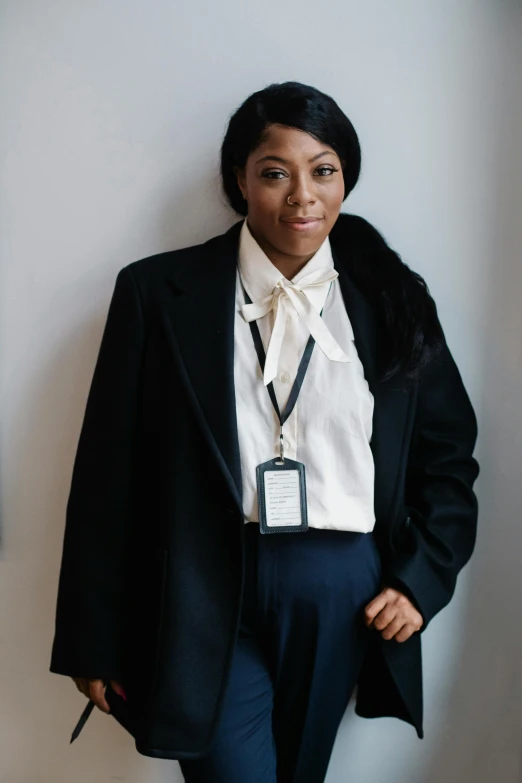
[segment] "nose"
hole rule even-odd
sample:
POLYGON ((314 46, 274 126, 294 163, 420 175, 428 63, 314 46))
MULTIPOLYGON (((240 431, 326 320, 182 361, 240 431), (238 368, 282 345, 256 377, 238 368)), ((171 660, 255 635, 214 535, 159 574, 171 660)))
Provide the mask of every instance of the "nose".
POLYGON ((289 192, 287 195, 287 201, 290 203, 296 203, 302 206, 315 203, 316 200, 313 188, 313 184, 306 173, 303 173, 303 175, 298 177, 294 180, 289 192))

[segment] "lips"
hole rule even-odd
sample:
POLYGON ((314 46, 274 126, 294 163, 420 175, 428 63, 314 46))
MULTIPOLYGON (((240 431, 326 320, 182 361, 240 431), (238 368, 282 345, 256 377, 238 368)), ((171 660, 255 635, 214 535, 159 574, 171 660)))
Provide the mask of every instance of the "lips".
POLYGON ((314 216, 309 216, 305 217, 297 217, 285 218, 281 219, 285 222, 300 223, 314 222, 321 219, 321 218, 314 216))
POLYGON ((290 230, 296 232, 313 232, 320 224, 322 218, 308 216, 306 217, 284 218, 282 220, 284 226, 290 230))

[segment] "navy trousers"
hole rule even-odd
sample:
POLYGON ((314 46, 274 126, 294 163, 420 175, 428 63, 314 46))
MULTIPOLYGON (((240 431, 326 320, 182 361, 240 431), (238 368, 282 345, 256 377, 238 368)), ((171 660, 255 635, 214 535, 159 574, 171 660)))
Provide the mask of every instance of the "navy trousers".
POLYGON ((219 726, 209 754, 201 759, 179 760, 186 783, 323 783, 339 725, 356 683, 370 634, 375 633, 364 625, 363 608, 380 591, 382 574, 379 554, 372 534, 309 528, 306 532, 261 535, 257 524, 249 523, 245 526, 246 550, 246 577, 240 628, 219 726))

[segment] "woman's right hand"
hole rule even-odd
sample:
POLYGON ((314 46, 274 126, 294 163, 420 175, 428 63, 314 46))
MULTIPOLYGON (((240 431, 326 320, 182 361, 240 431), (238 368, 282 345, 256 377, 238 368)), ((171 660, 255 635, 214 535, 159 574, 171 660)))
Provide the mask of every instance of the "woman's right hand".
MULTIPOLYGON (((81 692, 95 703, 98 708, 104 712, 109 713, 110 709, 105 697, 105 690, 107 686, 102 679, 76 678, 72 678, 80 692, 81 692)), ((110 685, 112 689, 126 700, 125 692, 121 684, 114 680, 110 680, 110 685)))

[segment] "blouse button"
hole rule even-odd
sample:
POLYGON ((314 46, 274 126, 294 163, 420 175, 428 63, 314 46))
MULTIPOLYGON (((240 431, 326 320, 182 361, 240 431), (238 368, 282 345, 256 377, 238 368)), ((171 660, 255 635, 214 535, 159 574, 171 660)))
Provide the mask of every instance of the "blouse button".
POLYGON ((290 377, 289 373, 285 371, 286 372, 281 373, 280 378, 280 379, 283 383, 287 383, 290 381, 290 377))

